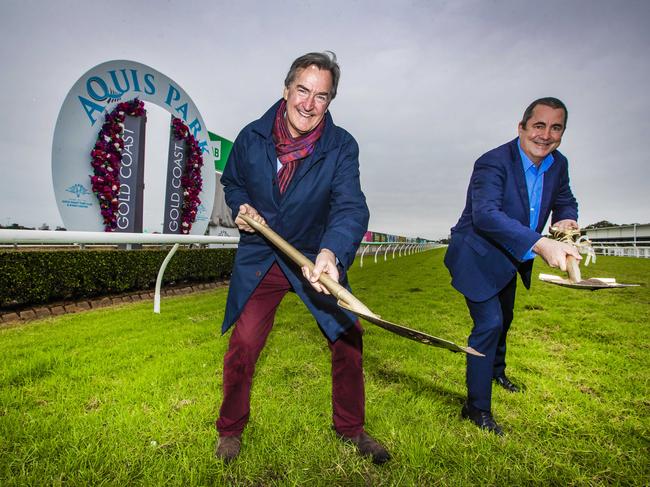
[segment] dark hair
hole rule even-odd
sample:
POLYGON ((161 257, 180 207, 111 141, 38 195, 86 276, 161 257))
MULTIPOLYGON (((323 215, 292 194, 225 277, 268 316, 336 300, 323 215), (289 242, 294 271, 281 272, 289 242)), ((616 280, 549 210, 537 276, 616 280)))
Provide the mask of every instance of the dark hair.
POLYGON ((542 105, 547 106, 551 108, 558 109, 563 109, 565 114, 564 123, 564 129, 566 129, 567 122, 568 116, 568 111, 564 103, 560 100, 556 98, 552 97, 545 97, 536 100, 531 103, 526 109, 523 115, 521 122, 521 126, 525 129, 528 121, 532 116, 534 108, 538 105, 542 105))
POLYGON ((337 92, 337 88, 340 76, 340 68, 337 63, 336 54, 331 51, 325 51, 321 53, 314 52, 303 55, 294 60, 285 79, 285 87, 288 88, 295 78, 298 70, 306 68, 312 65, 316 66, 322 70, 329 70, 332 76, 332 87, 330 91, 330 99, 334 99, 337 92))

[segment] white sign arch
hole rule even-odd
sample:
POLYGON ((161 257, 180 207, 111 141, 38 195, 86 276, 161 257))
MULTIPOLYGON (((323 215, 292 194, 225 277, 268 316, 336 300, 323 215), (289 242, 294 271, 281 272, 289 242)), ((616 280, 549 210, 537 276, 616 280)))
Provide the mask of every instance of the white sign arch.
MULTIPOLYGON (((98 201, 91 188, 90 177, 93 172, 90 153, 93 148, 105 116, 120 102, 136 98, 154 104, 183 120, 198 142, 204 156, 204 162, 201 173, 203 181, 202 191, 199 196, 202 201, 190 234, 201 235, 205 233, 214 201, 216 181, 208 131, 199 111, 190 97, 178 84, 163 74, 144 64, 126 60, 114 60, 97 65, 81 76, 71 89, 63 102, 55 127, 52 150, 52 176, 57 205, 65 226, 70 230, 100 231, 104 229, 98 201)), ((145 199, 155 197, 163 201, 165 195, 147 195, 145 189, 145 199)), ((164 173, 166 166, 160 168, 164 173)))

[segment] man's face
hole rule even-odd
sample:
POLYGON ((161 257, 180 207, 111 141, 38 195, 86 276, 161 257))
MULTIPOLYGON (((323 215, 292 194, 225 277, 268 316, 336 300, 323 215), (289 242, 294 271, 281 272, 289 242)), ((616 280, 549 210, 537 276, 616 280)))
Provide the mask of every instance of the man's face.
POLYGON ((330 91, 332 87, 332 76, 329 70, 320 70, 315 64, 306 68, 298 70, 294 79, 289 87, 285 87, 283 96, 287 103, 286 108, 287 114, 286 118, 289 131, 294 138, 310 132, 320 123, 326 113, 330 100, 330 91))
POLYGON ((557 109, 542 105, 537 105, 533 110, 532 116, 527 122, 524 128, 520 122, 518 130, 521 148, 531 161, 537 165, 550 153, 559 147, 565 127, 565 112, 562 108, 557 109))

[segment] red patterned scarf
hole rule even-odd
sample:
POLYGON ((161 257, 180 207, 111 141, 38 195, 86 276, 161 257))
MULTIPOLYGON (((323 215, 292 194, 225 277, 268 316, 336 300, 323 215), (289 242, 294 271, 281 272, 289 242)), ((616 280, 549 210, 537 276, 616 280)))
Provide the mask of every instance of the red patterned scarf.
POLYGON ((285 192, 301 160, 307 157, 314 151, 315 145, 321 136, 323 132, 325 124, 325 116, 321 121, 311 132, 297 138, 293 138, 289 132, 285 118, 286 104, 286 100, 282 100, 275 117, 272 133, 276 151, 278 158, 282 165, 281 169, 278 173, 278 181, 279 189, 281 194, 285 192))

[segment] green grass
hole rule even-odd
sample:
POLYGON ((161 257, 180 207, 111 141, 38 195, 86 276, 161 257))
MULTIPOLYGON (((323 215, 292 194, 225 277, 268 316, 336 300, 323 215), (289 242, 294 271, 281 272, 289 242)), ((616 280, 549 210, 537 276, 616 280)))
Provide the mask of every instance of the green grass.
MULTIPOLYGON (((509 336, 508 371, 513 380, 527 385, 525 394, 511 394, 495 388, 492 412, 508 434, 502 439, 478 429, 459 415, 464 395, 464 356, 400 338, 370 324, 364 324, 367 429, 389 447, 394 459, 381 468, 357 456, 353 448, 338 441, 331 430, 329 352, 324 338, 300 301, 291 293, 280 307, 274 329, 258 363, 252 397, 252 418, 244 434, 242 456, 228 466, 212 458, 216 437, 214 424, 221 398, 221 370, 228 337, 219 334, 227 290, 163 299, 161 316, 152 314, 152 303, 140 303, 44 320, 0 330, 0 485, 440 485, 647 485, 650 474, 650 391, 648 367, 650 360, 650 261, 627 258, 599 258, 596 265, 583 270, 583 277, 616 277, 620 282, 641 283, 644 287, 590 292, 562 288, 535 281, 531 293, 519 286, 515 319, 509 336)), ((442 263, 443 249, 373 264, 370 259, 350 272, 354 291, 372 310, 391 320, 464 344, 471 327, 463 298, 449 286, 449 277, 442 263)), ((537 262, 535 272, 553 272, 537 262)))

